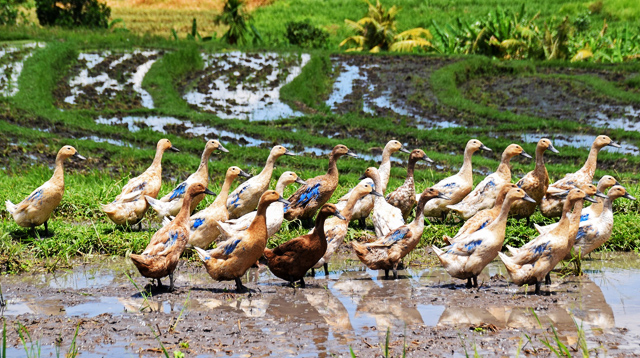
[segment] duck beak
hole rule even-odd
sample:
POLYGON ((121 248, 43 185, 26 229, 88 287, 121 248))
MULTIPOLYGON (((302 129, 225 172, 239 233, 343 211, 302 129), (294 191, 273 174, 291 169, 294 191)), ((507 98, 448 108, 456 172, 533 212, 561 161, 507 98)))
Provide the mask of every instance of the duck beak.
POLYGON ((420 159, 429 163, 433 163, 434 161, 430 158, 426 156, 420 159))
POLYGON ((532 159, 532 156, 528 154, 523 150, 520 154, 520 156, 522 156, 529 159, 532 159))
POLYGON ((410 154, 411 152, 407 149, 403 147, 402 147, 398 150, 404 153, 410 154))
POLYGON ((367 178, 368 177, 364 174, 362 175, 357 179, 359 180, 363 180, 367 178))
POLYGON ((487 151, 491 152, 493 150, 483 144, 480 148, 480 150, 487 151))
POLYGON ((348 150, 347 155, 348 156, 354 157, 355 158, 359 158, 357 154, 351 150, 348 150))
POLYGON ((299 178, 296 178, 295 182, 302 185, 306 185, 307 184, 306 181, 305 181, 298 177, 299 178))
POLYGON ((295 153, 288 150, 286 151, 285 151, 284 155, 295 156, 297 156, 297 154, 295 154, 295 153))
POLYGON ((527 201, 532 203, 536 203, 536 201, 528 195, 526 193, 525 195, 522 199, 522 200, 527 201))
POLYGON ((451 200, 451 198, 441 193, 437 193, 439 194, 435 197, 438 198, 446 200, 451 200))
POLYGON ((203 193, 209 195, 211 195, 216 196, 217 194, 212 191, 211 190, 207 188, 203 193))
POLYGON ((77 151, 73 156, 74 157, 81 160, 86 160, 86 158, 78 153, 77 151))
POLYGON ((601 198, 606 199, 609 197, 603 193, 599 191, 597 191, 595 195, 596 196, 601 198))
POLYGON ((221 145, 223 144, 219 144, 218 148, 217 149, 222 152, 227 153, 230 151, 228 150, 221 145))
POLYGON ((623 197, 630 200, 636 200, 636 198, 627 193, 624 193, 626 194, 621 197, 623 197))
POLYGON ((291 201, 290 203, 289 201, 284 199, 283 197, 279 197, 277 201, 278 202, 280 202, 286 205, 291 205, 291 201))
POLYGON ((251 178, 252 176, 252 175, 242 170, 241 170, 239 174, 239 176, 245 177, 247 178, 251 178))
POLYGON ((548 150, 549 150, 554 153, 558 154, 560 152, 552 145, 554 144, 550 144, 548 148, 548 150))
POLYGON ((370 195, 372 195, 380 197, 385 197, 382 194, 374 190, 373 189, 370 193, 370 195))
POLYGON ((180 152, 180 150, 173 146, 172 145, 169 149, 170 151, 175 152, 180 152))
POLYGON ((334 213, 334 217, 335 216, 340 219, 342 220, 346 220, 346 219, 342 214, 341 216, 340 212, 336 209, 334 213))
POLYGON ((591 196, 587 195, 586 195, 584 199, 585 200, 593 203, 597 203, 597 200, 593 199, 591 196))
POLYGON ((612 141, 607 145, 617 148, 621 148, 621 145, 613 141, 612 141))

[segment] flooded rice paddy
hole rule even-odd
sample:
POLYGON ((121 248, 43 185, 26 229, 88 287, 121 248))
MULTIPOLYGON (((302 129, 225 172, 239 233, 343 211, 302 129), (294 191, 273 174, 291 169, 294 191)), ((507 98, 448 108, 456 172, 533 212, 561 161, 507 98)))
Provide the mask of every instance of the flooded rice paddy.
POLYGON ((0 96, 9 97, 14 96, 18 91, 18 79, 24 67, 24 62, 30 57, 31 57, 36 49, 45 46, 45 43, 29 42, 27 43, 22 43, 0 44, 0 96))
MULTIPOLYGON (((235 356, 347 356, 350 347, 360 356, 379 355, 388 329, 393 355, 400 355, 404 343, 409 356, 464 356, 463 346, 476 346, 480 354, 514 356, 520 343, 526 352, 545 352, 538 337, 550 337, 552 324, 564 343, 575 346, 578 336, 576 324, 584 329, 589 347, 609 356, 627 355, 640 349, 640 298, 637 293, 640 282, 640 256, 632 253, 610 253, 594 255, 582 265, 587 275, 579 277, 554 275, 552 285, 542 290, 551 294, 538 297, 525 294, 527 289, 511 285, 503 278, 507 276, 500 262, 491 263, 480 276, 481 288, 471 290, 464 288, 462 281, 452 280, 439 265, 412 266, 402 271, 399 280, 385 280, 380 272, 367 270, 351 255, 344 253, 332 260, 329 278, 321 271, 313 278, 307 278, 307 289, 288 288, 263 266, 249 271, 243 279, 253 291, 249 294, 235 294, 233 283, 216 283, 211 280, 199 263, 183 263, 177 270, 177 289, 174 293, 152 290, 152 297, 144 298, 129 280, 128 273, 140 288, 149 282, 140 277, 129 261, 121 258, 95 258, 73 269, 44 274, 33 274, 2 277, 2 289, 7 305, 2 312, 10 327, 17 321, 22 322, 42 345, 44 352, 53 352, 55 339, 71 336, 76 325, 80 325, 78 344, 83 356, 119 355, 124 356, 157 356, 159 346, 152 331, 161 333, 159 338, 169 350, 178 349, 180 342, 190 342, 187 352, 194 356, 212 354, 235 356), (525 345, 524 333, 532 337, 532 342, 525 345)), ((24 352, 14 331, 9 330, 10 353, 24 352)), ((69 338, 63 338, 63 348, 70 343, 69 338)), ((428 256, 422 250, 416 256, 428 256)))

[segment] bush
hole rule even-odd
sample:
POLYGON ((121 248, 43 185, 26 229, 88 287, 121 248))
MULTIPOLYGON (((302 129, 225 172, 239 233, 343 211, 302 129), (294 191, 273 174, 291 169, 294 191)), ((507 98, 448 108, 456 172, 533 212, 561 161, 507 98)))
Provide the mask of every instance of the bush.
POLYGON ((27 0, 0 0, 0 25, 15 25, 17 21, 19 15, 25 16, 25 14, 19 11, 19 7, 27 5, 27 0))
POLYGON ((297 22, 293 21, 286 24, 286 33, 285 35, 289 42, 289 44, 307 48, 325 48, 329 34, 323 30, 312 25, 308 20, 297 22))
POLYGON ((108 28, 109 24, 108 21, 110 16, 111 10, 107 5, 96 0, 36 0, 36 14, 41 25, 46 26, 78 27, 99 28, 108 28))

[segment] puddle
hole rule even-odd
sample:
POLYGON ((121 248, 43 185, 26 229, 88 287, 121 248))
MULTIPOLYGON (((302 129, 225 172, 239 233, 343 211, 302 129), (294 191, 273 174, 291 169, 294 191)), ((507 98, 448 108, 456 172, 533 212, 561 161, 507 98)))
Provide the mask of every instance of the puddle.
MULTIPOLYGON (((532 133, 525 133, 520 136, 520 139, 526 143, 537 143, 541 138, 545 137, 551 139, 555 147, 559 147, 568 146, 576 148, 591 148, 594 141, 597 136, 586 134, 558 134, 554 135, 550 134, 532 133)), ((619 148, 609 146, 605 147, 605 151, 624 154, 640 155, 640 151, 638 147, 625 141, 615 141, 622 146, 619 148)), ((504 134, 500 134, 502 137, 504 134)))
POLYGON ((125 143, 124 141, 114 139, 98 137, 99 136, 85 136, 78 139, 83 140, 88 140, 93 141, 99 143, 106 143, 123 147, 138 148, 129 143, 125 143))
POLYGON ((263 144, 268 144, 271 142, 235 133, 225 130, 220 130, 216 128, 197 123, 168 116, 150 116, 146 117, 140 116, 130 116, 106 118, 101 116, 96 119, 96 123, 110 125, 126 125, 130 132, 136 132, 144 128, 161 133, 167 134, 166 126, 176 126, 181 128, 177 134, 179 135, 183 133, 195 136, 204 136, 205 138, 214 137, 224 140, 230 141, 248 147, 257 147, 263 144))
POLYGON ((142 83, 146 74, 161 54, 159 51, 148 51, 137 50, 127 53, 120 53, 109 51, 90 53, 80 53, 78 57, 78 64, 72 68, 70 75, 65 78, 66 83, 61 83, 57 91, 61 107, 69 108, 90 106, 96 104, 100 107, 114 107, 137 108, 135 107, 154 108, 153 100, 148 92, 142 88, 142 83))
POLYGON ((621 129, 627 131, 640 131, 640 109, 637 109, 632 106, 622 106, 602 105, 599 107, 603 110, 595 113, 595 118, 588 118, 587 122, 595 127, 615 129, 621 129), (613 113, 620 113, 617 115, 613 113))
POLYGON ((190 104, 204 111, 211 112, 222 118, 230 118, 247 119, 253 121, 265 121, 283 118, 302 116, 301 112, 295 111, 280 100, 280 89, 299 75, 306 64, 311 58, 309 54, 296 55, 292 54, 285 55, 274 53, 244 53, 235 51, 227 53, 203 54, 204 68, 199 77, 190 82, 191 89, 184 95, 184 99, 190 104))
POLYGON ((0 44, 0 96, 10 97, 15 95, 18 91, 18 79, 24 66, 24 62, 33 55, 35 49, 45 47, 44 43, 33 42, 29 43, 18 44, 14 43, 4 43, 0 44))

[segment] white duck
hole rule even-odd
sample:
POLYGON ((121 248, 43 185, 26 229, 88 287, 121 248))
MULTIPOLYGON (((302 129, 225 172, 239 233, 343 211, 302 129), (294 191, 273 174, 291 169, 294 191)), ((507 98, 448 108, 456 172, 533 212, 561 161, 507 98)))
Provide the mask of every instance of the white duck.
MULTIPOLYGON (((372 213, 372 219, 377 238, 384 237, 391 231, 405 224, 401 210, 387 202, 384 197, 380 197, 376 196, 374 199, 374 207, 372 213)), ((378 171, 375 167, 369 167, 360 179, 369 178, 373 180, 374 188, 381 187, 381 180, 378 171)))

